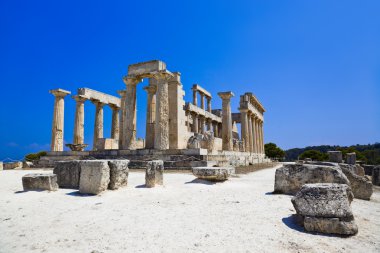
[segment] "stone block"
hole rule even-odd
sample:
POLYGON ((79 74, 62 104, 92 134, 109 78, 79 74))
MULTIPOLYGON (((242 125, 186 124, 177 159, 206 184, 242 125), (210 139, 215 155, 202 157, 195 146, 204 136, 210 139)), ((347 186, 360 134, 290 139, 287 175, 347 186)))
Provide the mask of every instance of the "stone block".
POLYGON ((59 187, 63 188, 78 189, 79 187, 80 176, 81 170, 80 162, 79 160, 75 160, 73 161, 67 161, 57 162, 54 167, 53 173, 57 175, 57 180, 59 187))
POLYGON ((195 167, 197 168, 192 168, 192 171, 193 175, 200 179, 202 179, 210 181, 224 181, 228 179, 231 175, 235 173, 235 169, 232 167, 195 167))
POLYGON ((346 156, 346 163, 348 164, 355 165, 356 163, 356 153, 347 153, 346 156))
POLYGON ((352 235, 357 234, 358 230, 358 226, 356 224, 354 220, 348 221, 341 220, 338 218, 323 218, 309 217, 305 217, 304 222, 304 226, 306 231, 313 232, 317 232, 329 234, 352 235))
POLYGON ((355 167, 359 165, 352 165, 340 164, 341 169, 342 171, 348 179, 350 183, 351 188, 355 198, 367 200, 370 200, 370 198, 373 193, 373 189, 372 184, 370 179, 365 176, 360 176, 357 174, 351 169, 347 168, 348 167, 355 167))
POLYGON ((33 167, 33 162, 25 161, 24 160, 22 167, 24 169, 28 169, 33 167))
POLYGON ((4 170, 22 169, 23 165, 23 163, 21 162, 12 162, 8 163, 4 163, 3 166, 4 170))
POLYGON ((107 189, 110 182, 110 169, 106 160, 87 160, 85 161, 80 161, 81 172, 80 173, 79 192, 85 194, 95 194, 95 195, 99 194, 107 189))
POLYGON ((373 185, 375 185, 380 186, 380 166, 376 166, 378 167, 374 167, 372 173, 372 181, 373 185))
POLYGON ((22 182, 24 191, 43 190, 54 191, 58 190, 57 177, 57 175, 49 173, 50 174, 28 174, 22 177, 22 182))
POLYGON ((96 149, 99 151, 103 150, 107 150, 118 149, 119 147, 119 141, 115 139, 107 138, 101 138, 97 140, 96 145, 96 149))
POLYGON ((328 151, 329 157, 329 162, 340 163, 342 163, 343 158, 342 157, 342 152, 340 151, 328 151))
POLYGON ((3 170, 3 162, 0 162, 0 171, 3 170))
POLYGON ((146 183, 146 187, 150 188, 155 187, 156 183, 158 185, 163 185, 163 180, 164 164, 162 160, 156 160, 152 161, 149 161, 147 164, 145 178, 146 183))
POLYGON ((130 161, 128 160, 108 160, 108 165, 110 169, 110 182, 108 186, 108 189, 113 190, 115 190, 121 187, 126 186, 127 186, 128 180, 129 170, 128 165, 130 161))
POLYGON ((363 169, 364 167, 365 175, 372 176, 373 170, 375 167, 375 165, 362 165, 363 169))
POLYGON ((157 60, 153 60, 151 61, 134 64, 128 66, 128 75, 133 76, 139 76, 149 74, 153 72, 164 71, 166 70, 166 65, 164 62, 157 60))

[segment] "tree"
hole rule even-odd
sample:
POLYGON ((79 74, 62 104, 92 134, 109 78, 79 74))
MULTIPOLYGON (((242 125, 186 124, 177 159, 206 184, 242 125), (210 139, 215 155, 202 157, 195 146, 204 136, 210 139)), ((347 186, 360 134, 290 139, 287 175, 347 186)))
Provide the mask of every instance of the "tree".
POLYGON ((40 160, 41 155, 42 156, 46 156, 47 153, 44 151, 40 151, 42 152, 35 153, 31 153, 26 155, 25 158, 26 161, 33 161, 40 160))
POLYGON ((300 160, 305 160, 303 159, 309 158, 315 161, 324 161, 328 160, 328 155, 317 150, 310 150, 303 152, 299 157, 300 160))
POLYGON ((274 159, 278 159, 280 160, 284 158, 285 156, 285 152, 275 144, 273 143, 268 143, 264 145, 265 151, 265 155, 270 158, 274 159))

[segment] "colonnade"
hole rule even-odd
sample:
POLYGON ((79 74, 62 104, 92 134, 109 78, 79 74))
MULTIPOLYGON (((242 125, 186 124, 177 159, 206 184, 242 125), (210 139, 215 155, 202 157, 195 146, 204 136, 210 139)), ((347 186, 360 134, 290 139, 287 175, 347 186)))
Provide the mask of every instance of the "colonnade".
POLYGON ((253 113, 250 110, 241 108, 240 110, 241 114, 241 129, 242 139, 244 142, 246 152, 259 153, 264 154, 263 127, 263 121, 253 113))
POLYGON ((206 110, 205 107, 205 98, 207 102, 207 111, 211 113, 212 110, 211 105, 211 101, 212 97, 211 94, 197 84, 194 84, 192 88, 193 92, 193 104, 198 107, 198 92, 200 95, 201 104, 200 108, 204 110, 206 110))

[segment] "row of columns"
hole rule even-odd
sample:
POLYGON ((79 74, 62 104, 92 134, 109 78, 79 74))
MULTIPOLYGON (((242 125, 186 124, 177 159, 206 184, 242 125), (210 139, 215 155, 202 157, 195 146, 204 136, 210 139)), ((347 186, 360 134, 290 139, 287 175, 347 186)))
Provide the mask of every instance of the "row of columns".
POLYGON ((205 109, 205 105, 204 101, 206 97, 207 103, 207 111, 211 113, 212 110, 211 105, 211 97, 205 94, 196 88, 196 85, 194 85, 192 89, 193 91, 193 105, 194 105, 198 107, 198 97, 197 95, 199 92, 201 100, 201 106, 200 106, 204 111, 205 109))
POLYGON ((241 126, 242 140, 243 140, 245 144, 245 148, 246 152, 260 153, 263 154, 264 152, 263 129, 263 121, 261 120, 247 109, 240 109, 241 115, 241 126))
POLYGON ((217 122, 198 114, 195 112, 190 112, 191 116, 193 120, 193 124, 191 130, 189 130, 195 133, 205 134, 205 130, 210 131, 212 131, 214 133, 214 137, 219 137, 220 130, 222 127, 222 123, 217 122))

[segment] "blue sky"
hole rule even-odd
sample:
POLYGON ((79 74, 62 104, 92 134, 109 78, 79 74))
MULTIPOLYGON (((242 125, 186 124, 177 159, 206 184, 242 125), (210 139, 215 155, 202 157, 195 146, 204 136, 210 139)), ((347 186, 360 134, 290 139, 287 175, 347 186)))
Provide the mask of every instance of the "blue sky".
MULTIPOLYGON (((191 101, 191 84, 197 83, 206 88, 214 95, 213 108, 222 106, 216 92, 232 90, 237 96, 232 100, 233 111, 237 111, 239 95, 247 91, 255 93, 267 109, 265 116, 265 142, 274 142, 284 149, 311 145, 330 144, 344 145, 373 143, 380 140, 380 1, 333 1, 329 0, 309 1, 252 1, 57 1, 0 1, 0 83, 1 89, 0 160, 9 157, 17 159, 27 153, 49 148, 54 97, 48 93, 48 89, 61 88, 76 92, 76 88, 87 87, 116 95, 116 90, 125 88, 122 78, 126 73, 128 64, 155 59, 166 61, 169 71, 181 71, 187 101, 191 101)), ((146 84, 139 84, 138 89, 138 137, 145 137, 145 124, 146 95, 142 88, 146 84)), ((72 143, 75 102, 67 96, 65 112, 65 142, 72 143)), ((92 143, 95 107, 88 101, 85 106, 85 143, 92 143)), ((110 137, 111 109, 105 108, 105 137, 110 137)))

